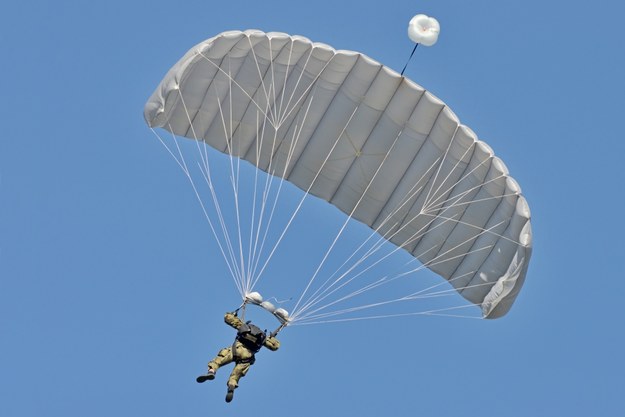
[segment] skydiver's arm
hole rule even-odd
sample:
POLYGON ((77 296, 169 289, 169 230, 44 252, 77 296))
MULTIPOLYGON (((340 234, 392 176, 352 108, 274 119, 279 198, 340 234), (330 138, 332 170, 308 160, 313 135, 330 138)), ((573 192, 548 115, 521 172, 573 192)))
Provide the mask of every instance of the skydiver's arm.
POLYGON ((269 349, 273 351, 274 351, 278 350, 280 346, 280 342, 276 338, 272 336, 268 336, 264 342, 264 346, 269 349))
POLYGON ((238 330, 241 326, 243 323, 241 319, 235 314, 235 313, 229 312, 225 314, 224 319, 225 323, 238 330))

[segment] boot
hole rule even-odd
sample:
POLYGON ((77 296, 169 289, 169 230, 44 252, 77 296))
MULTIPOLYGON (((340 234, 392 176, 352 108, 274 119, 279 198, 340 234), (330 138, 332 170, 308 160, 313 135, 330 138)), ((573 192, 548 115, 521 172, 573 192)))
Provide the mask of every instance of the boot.
POLYGON ((232 401, 234 393, 234 387, 228 387, 227 394, 225 398, 225 401, 228 403, 232 401))
POLYGON ((207 374, 198 376, 196 379, 196 380, 198 383, 202 383, 208 380, 212 380, 215 379, 215 372, 213 369, 209 368, 207 374))

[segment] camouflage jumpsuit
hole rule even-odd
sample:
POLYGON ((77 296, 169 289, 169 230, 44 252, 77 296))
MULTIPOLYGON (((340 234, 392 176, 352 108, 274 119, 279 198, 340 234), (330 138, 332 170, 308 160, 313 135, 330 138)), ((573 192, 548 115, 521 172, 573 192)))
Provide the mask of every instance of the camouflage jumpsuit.
MULTIPOLYGON (((233 356, 232 352, 233 346, 222 349, 215 358, 208 363, 208 368, 216 372, 221 367, 235 361, 235 366, 229 377, 227 384, 229 388, 234 388, 238 387, 238 382, 240 378, 244 377, 255 360, 254 353, 237 340, 234 344, 236 359, 233 356)), ((238 330, 243 325, 243 321, 233 313, 226 313, 224 319, 227 324, 238 330)), ((280 342, 274 337, 268 336, 264 342, 263 346, 273 351, 279 350, 280 342)))

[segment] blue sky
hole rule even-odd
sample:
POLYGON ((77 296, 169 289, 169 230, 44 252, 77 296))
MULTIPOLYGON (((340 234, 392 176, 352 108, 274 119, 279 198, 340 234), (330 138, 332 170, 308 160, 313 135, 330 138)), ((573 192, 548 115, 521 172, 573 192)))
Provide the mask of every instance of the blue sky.
MULTIPOLYGON (((615 416, 622 412, 625 339, 623 331, 625 292, 622 262, 624 229, 622 98, 625 94, 622 16, 625 8, 617 2, 495 2, 486 0, 421 2, 295 2, 97 1, 11 2, 0 12, 0 49, 2 81, 0 159, 0 413, 6 417, 148 415, 156 416, 235 415, 261 407, 274 416, 411 415, 454 416, 492 415, 505 416, 615 416), (341 49, 358 50, 399 71, 413 47, 405 34, 408 22, 416 12, 435 16, 442 26, 438 44, 418 50, 405 74, 438 96, 501 157, 520 184, 533 212, 534 250, 526 284, 508 316, 495 321, 421 317, 294 327, 281 334, 282 350, 262 352, 231 404, 224 403, 226 369, 214 381, 200 386, 193 381, 214 354, 232 341, 233 331, 223 324, 223 313, 238 306, 239 297, 186 179, 143 121, 143 105, 167 70, 192 46, 225 30, 250 28, 299 34, 341 49)), ((286 280, 297 280, 299 260, 317 235, 311 227, 302 231, 301 253, 281 265, 286 280)))

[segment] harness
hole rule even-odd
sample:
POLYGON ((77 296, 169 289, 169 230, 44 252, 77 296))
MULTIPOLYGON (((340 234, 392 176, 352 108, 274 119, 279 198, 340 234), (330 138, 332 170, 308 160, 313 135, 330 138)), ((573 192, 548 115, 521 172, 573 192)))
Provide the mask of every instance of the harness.
MULTIPOLYGON (((251 323, 251 321, 245 321, 239 328, 232 346, 232 352, 233 358, 236 363, 247 363, 254 364, 255 360, 255 354, 262 348, 267 337, 267 332, 262 330, 257 326, 251 323), (236 352, 236 345, 237 341, 239 342, 253 354, 250 358, 244 359, 237 357, 236 352)), ((240 319, 244 321, 245 312, 245 308, 247 304, 247 300, 233 313, 237 316, 240 309, 241 311, 241 315, 240 319)), ((274 338, 286 325, 286 322, 285 322, 269 335, 274 338)))
POLYGON ((255 361, 255 354, 262 348, 267 336, 266 332, 262 330, 257 326, 251 323, 251 321, 247 321, 240 326, 232 346, 232 353, 234 361, 238 363, 248 363, 253 364, 255 361), (236 345, 237 341, 240 343, 253 354, 250 358, 245 359, 237 357, 236 350, 236 345))

